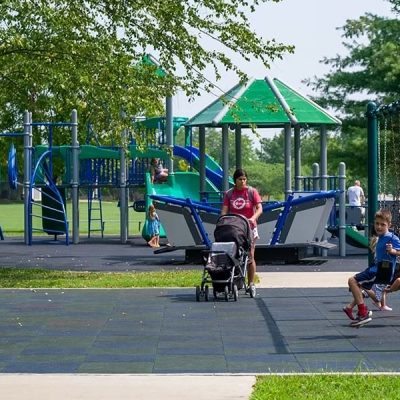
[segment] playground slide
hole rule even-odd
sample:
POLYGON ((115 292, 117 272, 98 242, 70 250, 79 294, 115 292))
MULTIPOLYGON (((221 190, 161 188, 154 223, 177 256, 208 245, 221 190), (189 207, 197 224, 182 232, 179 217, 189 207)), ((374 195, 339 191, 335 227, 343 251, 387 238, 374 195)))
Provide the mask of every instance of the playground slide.
MULTIPOLYGON (((206 178, 210 180, 217 188, 222 188, 222 171, 220 167, 210 157, 206 155, 206 178), (217 172, 210 168, 217 168, 214 166, 218 166, 221 172, 217 172)), ((200 169, 200 160, 198 156, 189 149, 193 149, 193 147, 187 148, 180 146, 175 145, 173 151, 175 155, 184 159, 190 163, 192 163, 194 167, 198 170, 200 169)), ((230 183, 233 184, 233 183, 230 179, 230 183)))
MULTIPOLYGON (((207 154, 206 155, 206 167, 222 176, 223 172, 223 171, 220 165, 211 157, 207 154)), ((196 147, 190 146, 186 146, 186 148, 198 158, 200 158, 200 150, 196 147)))
MULTIPOLYGON (((199 186, 200 188, 200 175, 196 172, 176 172, 176 173, 169 175, 166 183, 161 183, 151 184, 150 177, 150 173, 146 173, 145 181, 146 187, 146 195, 145 197, 146 211, 152 201, 149 196, 150 195, 170 196, 185 199, 189 198, 193 201, 200 201, 199 186)), ((210 181, 206 180, 206 191, 219 193, 219 190, 210 181)), ((145 240, 149 240, 147 233, 147 219, 142 230, 142 235, 145 240)), ((165 237, 165 233, 162 228, 160 232, 160 237, 165 237)), ((157 205, 155 203, 156 208, 157 210, 157 205)))
MULTIPOLYGON (((345 231, 346 243, 352 246, 359 248, 367 248, 369 247, 368 238, 358 232, 348 225, 345 229, 345 231)), ((328 228, 329 232, 337 237, 339 236, 339 229, 337 228, 328 228)))

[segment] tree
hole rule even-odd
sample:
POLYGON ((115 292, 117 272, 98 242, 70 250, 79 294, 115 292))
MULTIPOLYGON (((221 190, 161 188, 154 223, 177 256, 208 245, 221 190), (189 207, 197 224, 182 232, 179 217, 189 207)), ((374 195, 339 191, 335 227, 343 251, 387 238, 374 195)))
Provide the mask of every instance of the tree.
MULTIPOLYGON (((267 68, 271 60, 293 50, 292 46, 286 46, 271 40, 265 40, 252 31, 248 15, 255 12, 260 1, 233 0, 229 1, 203 0, 192 2, 173 0, 154 2, 139 0, 110 0, 104 1, 90 0, 73 2, 65 0, 6 0, 0 3, 1 24, 0 31, 0 130, 20 130, 23 110, 28 109, 33 113, 34 120, 68 121, 73 108, 78 110, 79 120, 85 123, 90 117, 93 127, 99 136, 120 132, 123 127, 130 127, 131 121, 123 116, 154 115, 162 113, 163 105, 160 100, 175 93, 178 89, 183 90, 190 96, 197 96, 202 85, 205 90, 211 90, 217 84, 206 79, 202 72, 210 66, 214 73, 216 82, 221 76, 220 70, 234 70, 241 79, 246 75, 231 60, 230 55, 233 51, 246 60, 259 59, 267 68), (136 65, 148 51, 157 53, 164 74, 157 74, 155 66, 145 62, 136 65), (205 45, 203 38, 209 38, 215 45, 205 45)), ((56 139, 61 142, 66 140, 67 134, 60 133, 56 139)), ((80 134, 86 133, 83 127, 80 134)))
MULTIPOLYGON (((303 130, 301 133, 301 139, 300 141, 301 151, 302 171, 302 175, 309 174, 312 170, 312 165, 315 163, 320 163, 320 135, 319 131, 313 130, 303 130)), ((280 164, 284 165, 284 152, 285 134, 283 130, 282 132, 273 136, 273 138, 262 138, 260 142, 261 144, 261 149, 256 151, 259 160, 268 164, 280 164)), ((335 175, 337 172, 339 162, 337 156, 333 153, 338 146, 338 139, 336 135, 328 132, 328 145, 330 156, 328 160, 328 172, 335 175)), ((294 141, 292 136, 291 158, 294 158, 294 141)))
POLYGON ((260 141, 261 150, 256 149, 256 154, 260 162, 261 161, 269 164, 272 163, 279 163, 284 164, 284 134, 282 131, 279 135, 277 134, 274 135, 273 138, 261 138, 260 141))
POLYGON ((252 164, 246 165, 246 170, 249 176, 249 184, 257 189, 261 196, 268 196, 272 200, 284 200, 284 164, 267 164, 260 162, 253 162, 252 164))
MULTIPOLYGON (((222 165, 222 137, 221 130, 211 129, 207 129, 206 134, 206 148, 209 155, 220 165, 222 165)), ((255 154, 253 148, 253 142, 251 138, 246 134, 242 134, 241 143, 242 158, 242 162, 247 165, 248 164, 255 160, 255 154)), ((235 141, 234 132, 230 131, 229 137, 228 164, 234 168, 236 162, 235 141)))
MULTIPOLYGON (((342 128, 333 151, 334 157, 346 162, 348 175, 361 179, 365 179, 367 174, 367 153, 366 120, 365 114, 368 101, 374 101, 378 104, 387 104, 398 99, 400 86, 400 60, 398 56, 400 49, 400 20, 393 18, 386 18, 368 13, 355 20, 348 20, 342 28, 346 55, 337 55, 332 58, 325 58, 322 62, 331 66, 330 70, 324 77, 316 77, 305 80, 318 94, 313 99, 323 106, 334 109, 343 122, 342 128)), ((393 4, 395 13, 400 11, 400 0, 388 0, 393 4)), ((393 158, 391 149, 387 151, 388 165, 393 165, 393 158)), ((384 153, 385 144, 382 139, 381 153, 384 153)), ((394 129, 398 131, 398 124, 396 120, 394 129)), ((391 147, 389 137, 386 146, 391 147)))
MULTIPOLYGON (((206 153, 220 165, 222 165, 222 137, 220 129, 208 128, 206 131, 206 153)), ((249 164, 256 159, 255 153, 253 149, 253 141, 248 135, 242 134, 241 146, 243 163, 249 164)), ((228 154, 229 164, 233 169, 236 164, 235 141, 233 132, 230 132, 229 139, 229 147, 228 154)), ((177 134, 175 139, 175 143, 184 146, 185 144, 184 130, 180 129, 177 134)), ((199 138, 198 129, 195 127, 192 131, 192 145, 199 148, 199 138)))

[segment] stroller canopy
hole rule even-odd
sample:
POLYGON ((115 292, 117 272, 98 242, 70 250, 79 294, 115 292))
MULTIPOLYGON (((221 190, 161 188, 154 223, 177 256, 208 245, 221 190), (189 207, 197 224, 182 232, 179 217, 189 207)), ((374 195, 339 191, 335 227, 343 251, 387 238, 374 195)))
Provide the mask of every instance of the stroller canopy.
POLYGON ((237 214, 225 214, 227 215, 220 216, 216 223, 216 227, 214 231, 214 237, 216 242, 235 242, 239 248, 240 246, 246 251, 250 250, 252 242, 252 238, 251 231, 249 223, 247 219, 241 215, 237 214))

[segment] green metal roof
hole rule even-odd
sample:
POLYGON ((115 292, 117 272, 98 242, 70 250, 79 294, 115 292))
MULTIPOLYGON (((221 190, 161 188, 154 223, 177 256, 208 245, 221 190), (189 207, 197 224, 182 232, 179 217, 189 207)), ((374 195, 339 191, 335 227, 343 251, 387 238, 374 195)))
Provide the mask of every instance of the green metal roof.
POLYGON ((294 115, 300 124, 317 125, 341 125, 341 121, 337 118, 308 98, 295 90, 278 79, 274 77, 274 83, 290 107, 294 115))
POLYGON ((243 85, 238 84, 203 110, 187 121, 186 126, 221 126, 225 124, 239 124, 243 127, 254 125, 260 128, 267 128, 282 127, 286 124, 315 126, 324 125, 336 126, 341 124, 341 121, 309 99, 276 78, 272 80, 267 77, 265 79, 257 80, 252 78, 243 85))
MULTIPOLYGON (((166 122, 166 118, 164 117, 150 117, 152 118, 148 118, 134 122, 134 126, 135 126, 139 129, 143 128, 148 129, 161 130, 165 129, 166 122)), ((173 131, 175 135, 176 133, 181 126, 184 125, 188 118, 184 117, 173 117, 173 131)))

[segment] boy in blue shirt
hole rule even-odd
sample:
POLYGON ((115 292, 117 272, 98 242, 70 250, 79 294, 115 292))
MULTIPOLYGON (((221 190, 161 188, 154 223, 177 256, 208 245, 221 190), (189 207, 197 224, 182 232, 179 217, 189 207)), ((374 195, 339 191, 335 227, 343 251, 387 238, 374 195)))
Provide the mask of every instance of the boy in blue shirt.
MULTIPOLYGON (((379 264, 383 262, 388 262, 390 267, 390 275, 387 284, 394 284, 393 282, 396 264, 396 258, 400 253, 400 239, 393 233, 389 231, 392 218, 391 212, 386 210, 378 210, 375 215, 375 221, 374 226, 376 234, 378 238, 376 245, 375 256, 375 262, 372 266, 361 272, 349 278, 348 283, 349 289, 352 293, 358 308, 358 314, 350 326, 358 328, 371 321, 372 312, 368 310, 364 303, 362 288, 370 289, 373 285, 376 279, 379 264)), ((350 309, 343 308, 350 319, 354 318, 350 309)), ((398 286, 400 289, 400 280, 398 286)))

